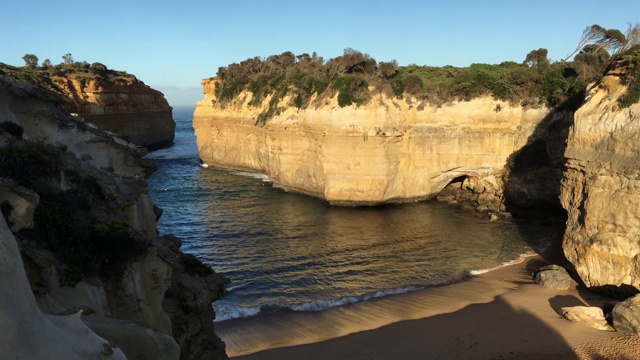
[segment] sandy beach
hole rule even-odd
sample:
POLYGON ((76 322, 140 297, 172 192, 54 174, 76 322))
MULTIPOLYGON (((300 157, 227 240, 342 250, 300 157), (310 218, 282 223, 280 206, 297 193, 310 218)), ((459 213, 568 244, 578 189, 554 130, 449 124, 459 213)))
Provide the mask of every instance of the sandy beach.
POLYGON ((567 291, 546 288, 533 283, 531 272, 549 263, 564 265, 564 259, 557 244, 544 254, 529 257, 518 263, 476 276, 468 282, 368 303, 370 316, 364 321, 354 314, 369 310, 365 308, 355 309, 352 314, 341 308, 341 315, 322 314, 313 325, 303 321, 307 329, 300 329, 300 322, 277 324, 256 323, 245 328, 252 349, 261 348, 265 350, 242 356, 248 350, 235 342, 227 342, 229 355, 236 359, 485 359, 640 359, 640 342, 637 337, 624 336, 616 332, 596 330, 581 324, 572 323, 559 316, 560 307, 582 305, 598 306, 613 300, 585 291, 576 283, 567 291), (264 334, 268 330, 275 334, 264 334))

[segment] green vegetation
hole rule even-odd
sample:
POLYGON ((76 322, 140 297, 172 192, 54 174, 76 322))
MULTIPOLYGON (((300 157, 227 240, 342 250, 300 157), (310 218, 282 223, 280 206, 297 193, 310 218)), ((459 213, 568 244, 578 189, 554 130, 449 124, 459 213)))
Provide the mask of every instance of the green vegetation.
MULTIPOLYGON (((61 285, 72 286, 86 276, 99 276, 103 278, 119 277, 125 272, 126 266, 134 257, 144 253, 148 247, 147 243, 138 238, 127 223, 113 215, 105 219, 99 219, 92 209, 109 209, 109 197, 97 179, 89 174, 83 174, 70 170, 65 170, 65 152, 59 148, 42 142, 19 141, 8 147, 0 147, 0 177, 11 179, 20 185, 33 189, 40 197, 40 202, 34 213, 34 229, 20 230, 18 238, 40 242, 53 253, 63 266, 58 267, 61 285), (59 185, 64 175, 66 190, 61 189, 59 185)), ((6 206, 2 205, 3 212, 9 211, 6 206)))
MULTIPOLYGON (((467 101, 487 94, 498 100, 533 107, 547 106, 553 108, 560 106, 575 108, 581 103, 587 85, 602 76, 611 63, 636 53, 640 37, 640 26, 630 24, 626 34, 614 29, 605 29, 597 25, 587 27, 576 49, 563 61, 553 62, 547 58, 548 51, 543 48, 532 50, 521 63, 509 61, 498 64, 472 64, 467 67, 438 67, 411 65, 401 67, 394 61, 379 63, 368 55, 350 48, 345 49, 343 55, 326 61, 314 53, 298 55, 288 52, 263 58, 256 57, 218 69, 215 94, 223 107, 244 91, 249 91, 252 95, 249 105, 258 106, 270 95, 269 107, 257 116, 256 125, 263 125, 283 110, 279 105, 286 95, 291 95, 291 102, 285 105, 303 109, 313 104, 320 105, 324 99, 337 95, 339 106, 362 105, 368 102, 374 94, 381 93, 401 99, 407 95, 415 96, 418 100, 438 106, 454 101, 467 101), (573 56, 573 61, 567 61, 573 56)), ((637 56, 626 61, 635 70, 629 73, 628 82, 631 91, 623 103, 633 103, 640 94, 640 85, 634 85, 638 75, 637 56)))
POLYGON ((626 72, 622 79, 623 84, 627 85, 627 93, 618 99, 622 107, 628 107, 636 103, 640 102, 640 44, 629 49, 620 59, 621 64, 626 70, 626 72))
POLYGON ((122 71, 109 70, 105 65, 97 62, 90 64, 86 61, 78 62, 74 61, 72 55, 69 53, 63 56, 63 62, 54 66, 49 59, 44 60, 41 66, 38 66, 38 57, 32 54, 27 54, 22 57, 25 62, 25 66, 21 67, 10 66, 6 64, 0 63, 0 76, 4 76, 31 83, 38 86, 59 93, 63 93, 60 84, 65 83, 67 78, 77 78, 83 85, 87 84, 89 80, 94 79, 98 81, 116 81, 122 78, 128 78, 136 80, 134 76, 122 71))

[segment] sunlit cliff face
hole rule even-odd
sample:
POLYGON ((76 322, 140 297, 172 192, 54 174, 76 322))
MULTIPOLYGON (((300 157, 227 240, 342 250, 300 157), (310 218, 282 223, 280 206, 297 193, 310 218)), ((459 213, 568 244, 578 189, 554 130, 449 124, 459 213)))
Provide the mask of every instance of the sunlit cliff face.
MULTIPOLYGON (((264 173, 278 186, 319 197, 336 204, 374 204, 428 199, 436 195, 452 180, 462 175, 492 173, 503 167, 509 155, 527 143, 537 124, 550 112, 546 108, 528 109, 496 101, 489 97, 478 98, 468 102, 457 102, 439 107, 422 104, 418 107, 416 99, 396 100, 379 95, 363 106, 338 107, 337 98, 327 99, 323 106, 301 110, 289 107, 262 126, 256 126, 256 117, 268 103, 268 97, 260 107, 248 106, 252 94, 244 91, 234 102, 223 107, 218 103, 213 92, 215 80, 204 80, 205 98, 197 104, 194 116, 194 123, 201 160, 216 166, 251 170, 264 173)), ((289 98, 284 98, 282 104, 284 108, 289 98)))

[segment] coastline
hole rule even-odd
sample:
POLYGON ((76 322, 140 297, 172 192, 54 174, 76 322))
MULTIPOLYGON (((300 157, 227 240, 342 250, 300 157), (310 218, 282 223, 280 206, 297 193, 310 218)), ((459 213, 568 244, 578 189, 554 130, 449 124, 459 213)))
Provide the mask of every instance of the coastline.
POLYGON ((570 290, 565 291, 546 288, 534 283, 530 275, 533 271, 549 263, 564 264, 565 260, 557 240, 544 254, 524 258, 519 262, 474 276, 465 282, 398 295, 316 313, 294 313, 262 316, 243 322, 241 328, 232 322, 218 324, 216 328, 227 344, 228 355, 233 358, 246 360, 273 359, 422 359, 429 358, 450 359, 517 358, 521 359, 560 358, 583 358, 576 354, 603 353, 613 348, 617 351, 633 351, 640 346, 629 346, 628 342, 640 345, 638 340, 615 332, 598 330, 562 319, 558 313, 561 307, 581 305, 599 306, 612 299, 587 292, 574 281, 570 290), (607 345, 616 342, 627 343, 623 348, 607 345))

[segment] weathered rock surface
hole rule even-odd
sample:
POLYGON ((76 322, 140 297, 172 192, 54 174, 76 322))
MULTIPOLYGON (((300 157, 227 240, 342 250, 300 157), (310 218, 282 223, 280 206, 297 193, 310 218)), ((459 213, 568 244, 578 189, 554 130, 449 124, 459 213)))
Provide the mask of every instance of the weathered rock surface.
POLYGON ((127 139, 137 145, 153 150, 172 146, 175 134, 175 123, 172 116, 172 109, 161 92, 151 88, 132 75, 112 70, 91 71, 86 67, 71 66, 65 69, 49 70, 37 70, 40 74, 20 73, 21 69, 0 63, 0 75, 15 76, 21 79, 25 76, 34 75, 33 81, 59 95, 63 107, 68 111, 106 131, 112 132, 127 139))
POLYGON ((4 289, 0 293, 0 327, 2 331, 0 338, 0 359, 102 359, 126 359, 121 350, 112 346, 108 341, 100 337, 90 330, 80 319, 80 315, 57 316, 44 314, 39 309, 37 305, 27 279, 16 241, 7 226, 3 217, 0 217, 0 287, 4 289))
POLYGON ((146 85, 141 81, 132 77, 121 77, 108 81, 96 78, 76 77, 59 78, 59 85, 66 97, 65 105, 71 113, 76 113, 86 121, 94 124, 103 130, 110 131, 132 142, 149 150, 154 150, 172 146, 175 134, 175 123, 172 116, 172 110, 162 93, 146 85))
POLYGON ((16 234, 36 303, 42 312, 50 314, 72 314, 82 310, 86 324, 96 332, 121 348, 129 358, 198 359, 225 359, 224 345, 213 333, 213 313, 211 302, 221 297, 227 280, 191 256, 180 252, 180 240, 169 236, 159 237, 156 225, 158 210, 152 204, 145 182, 155 169, 154 164, 141 158, 147 151, 112 134, 106 133, 61 111, 60 98, 37 87, 0 76, 0 123, 9 122, 23 129, 22 133, 0 131, 0 150, 7 160, 0 169, 0 177, 13 180, 0 182, 0 194, 10 190, 22 197, 0 195, 3 211, 15 224, 29 224, 24 215, 33 209, 20 205, 39 196, 39 203, 35 209, 32 231, 16 229, 16 234), (183 321, 193 325, 185 328, 183 321))
POLYGON ((585 325, 599 330, 612 331, 614 330, 606 321, 602 308, 591 306, 575 306, 571 307, 565 307, 561 308, 561 315, 567 320, 585 325))
POLYGON ((373 204, 427 199, 436 195, 453 179, 468 175, 476 177, 496 173, 496 169, 502 169, 509 155, 527 143, 539 122, 550 113, 547 109, 525 109, 485 97, 466 102, 457 102, 440 107, 417 103, 415 99, 398 100, 377 95, 365 105, 340 108, 335 98, 327 99, 322 106, 301 110, 287 105, 290 100, 287 96, 282 100, 283 112, 267 122, 264 127, 256 126, 256 118, 268 105, 270 98, 266 98, 261 106, 248 106, 252 93, 244 92, 230 104, 221 106, 214 94, 216 80, 203 80, 205 98, 196 104, 194 123, 200 156, 204 162, 217 166, 249 170, 264 173, 278 186, 319 197, 336 204, 373 204))
POLYGON ((564 268, 556 265, 549 265, 541 268, 534 272, 534 281, 540 285, 545 287, 557 289, 566 290, 570 288, 572 279, 564 268))
POLYGON ((640 295, 636 295, 616 304, 613 309, 612 314, 613 326, 617 331, 640 336, 640 295))
POLYGON ((585 103, 575 114, 575 122, 570 131, 565 153, 566 169, 563 175, 561 201, 568 214, 567 226, 563 242, 565 256, 575 267, 577 273, 588 287, 598 288, 622 296, 628 296, 637 293, 640 286, 640 148, 637 143, 640 138, 640 102, 621 109, 618 98, 628 90, 620 81, 621 72, 615 70, 610 72, 597 85, 589 90, 585 103))

